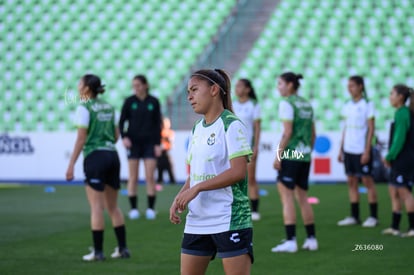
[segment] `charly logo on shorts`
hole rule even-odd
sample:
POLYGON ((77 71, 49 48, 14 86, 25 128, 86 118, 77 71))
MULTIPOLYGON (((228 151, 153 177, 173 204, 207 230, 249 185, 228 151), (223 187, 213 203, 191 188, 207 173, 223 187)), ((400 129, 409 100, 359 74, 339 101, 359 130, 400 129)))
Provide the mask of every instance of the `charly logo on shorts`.
POLYGON ((230 240, 234 242, 235 243, 236 243, 240 242, 239 233, 233 233, 230 238, 230 240))
POLYGON ((403 183, 404 181, 404 179, 402 175, 398 175, 400 176, 397 176, 396 181, 399 183, 403 183))
POLYGON ((369 166, 368 165, 364 165, 362 168, 362 170, 364 173, 368 173, 369 171, 369 166))
POLYGON ((210 145, 210 146, 215 144, 215 133, 212 133, 208 139, 207 140, 207 144, 210 145))

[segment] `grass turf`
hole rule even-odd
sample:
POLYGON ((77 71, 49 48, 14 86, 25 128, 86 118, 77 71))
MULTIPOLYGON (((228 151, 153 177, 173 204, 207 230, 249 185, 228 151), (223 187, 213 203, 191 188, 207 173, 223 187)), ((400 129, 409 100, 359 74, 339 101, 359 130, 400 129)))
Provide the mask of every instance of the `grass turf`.
MULTIPOLYGON (((171 225, 168 219, 168 211, 170 203, 180 186, 166 186, 157 198, 158 218, 154 221, 148 221, 142 218, 134 221, 126 220, 128 244, 133 258, 126 260, 113 260, 108 258, 116 244, 112 228, 107 218, 104 247, 108 259, 103 263, 86 263, 81 261, 81 256, 88 252, 87 248, 91 243, 91 234, 89 228, 89 210, 83 187, 79 186, 55 186, 56 193, 44 193, 44 186, 38 185, 18 188, 0 188, 0 274, 152 274, 179 274, 179 256, 183 225, 171 225)), ((254 224, 254 244, 255 262, 252 268, 252 274, 264 275, 275 274, 414 274, 413 254, 414 250, 414 240, 381 235, 380 231, 389 225, 391 216, 390 203, 385 185, 378 185, 379 201, 380 226, 372 229, 368 229, 357 226, 342 228, 336 226, 336 222, 348 214, 349 210, 346 185, 317 185, 311 186, 309 195, 318 197, 321 203, 314 206, 316 221, 316 227, 320 250, 316 252, 299 251, 295 254, 275 254, 270 252, 270 248, 277 244, 284 236, 280 201, 274 185, 261 185, 261 188, 268 191, 268 195, 261 198, 260 205, 262 220, 254 224), (352 251, 357 244, 367 245, 372 244, 383 245, 383 251, 352 251)), ((217 259, 210 263, 207 274, 223 274, 221 261, 217 259)), ((368 208, 366 194, 361 194, 361 218, 368 217, 368 208)), ((305 231, 299 218, 297 229, 298 244, 301 245, 305 237, 305 231)), ((120 205, 125 214, 129 208, 126 196, 120 196, 120 205)), ((140 209, 145 210, 146 198, 140 195, 140 209)), ((401 228, 407 229, 407 216, 403 213, 401 228)))

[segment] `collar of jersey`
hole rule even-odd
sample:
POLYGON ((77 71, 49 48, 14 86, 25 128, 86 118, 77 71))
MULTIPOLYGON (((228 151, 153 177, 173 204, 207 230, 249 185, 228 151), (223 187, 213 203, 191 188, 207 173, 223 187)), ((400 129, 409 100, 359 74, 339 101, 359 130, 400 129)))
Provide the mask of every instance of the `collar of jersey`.
POLYGON ((223 110, 223 112, 212 122, 208 124, 205 122, 205 118, 202 119, 202 123, 203 127, 207 128, 208 127, 212 125, 220 118, 221 118, 221 117, 225 110, 223 110))

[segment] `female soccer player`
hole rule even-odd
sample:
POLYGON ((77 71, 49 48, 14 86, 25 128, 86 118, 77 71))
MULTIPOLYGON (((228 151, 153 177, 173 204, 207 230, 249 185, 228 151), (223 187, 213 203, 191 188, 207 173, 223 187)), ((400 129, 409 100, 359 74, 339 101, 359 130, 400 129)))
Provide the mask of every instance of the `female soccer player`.
POLYGON ((143 158, 144 162, 148 207, 146 211, 146 218, 151 220, 156 218, 156 213, 154 209, 156 197, 156 186, 154 176, 154 172, 157 164, 156 157, 160 156, 161 152, 160 142, 161 138, 161 114, 159 101, 154 97, 149 94, 149 85, 144 75, 136 75, 132 81, 132 86, 135 94, 127 98, 123 105, 120 118, 119 125, 123 143, 127 150, 129 171, 128 188, 128 195, 131 208, 129 215, 129 219, 138 219, 140 215, 138 208, 137 185, 139 166, 139 160, 143 158), (129 127, 125 127, 127 121, 129 127))
POLYGON ((414 199, 411 192, 414 181, 414 127, 413 123, 414 115, 414 91, 405 85, 399 84, 394 86, 390 94, 390 103, 396 110, 393 124, 391 126, 389 151, 385 158, 385 162, 386 166, 391 167, 391 177, 389 187, 389 192, 392 203, 392 224, 390 228, 384 230, 382 234, 400 235, 399 227, 401 216, 402 203, 404 203, 406 208, 409 224, 409 229, 407 233, 402 234, 403 237, 414 237, 414 199), (409 97, 410 99, 410 108, 404 105, 409 97))
POLYGON ((256 164, 260 134, 260 108, 257 102, 257 99, 254 88, 250 80, 246 79, 240 79, 236 85, 236 94, 239 100, 233 103, 233 108, 235 113, 244 123, 247 129, 248 140, 252 147, 253 153, 250 163, 248 165, 248 189, 252 212, 252 220, 255 221, 260 220, 259 207, 259 190, 256 178, 256 164))
POLYGON ((307 238, 301 248, 313 251, 318 249, 318 243, 315 237, 315 233, 314 216, 312 208, 308 202, 307 189, 308 191, 308 179, 310 168, 311 154, 315 138, 315 129, 313 119, 313 109, 309 102, 303 98, 297 95, 302 75, 289 72, 281 74, 278 80, 278 89, 282 97, 279 107, 279 116, 283 123, 283 133, 282 138, 278 147, 274 163, 274 168, 278 170, 278 182, 277 187, 280 195, 283 208, 283 216, 286 234, 286 240, 282 244, 278 245, 271 249, 272 252, 286 252, 293 253, 297 251, 296 232, 296 214, 294 196, 298 202, 307 234, 307 238))
POLYGON ((163 174, 165 170, 167 171, 169 176, 170 184, 174 184, 176 183, 174 174, 173 169, 173 164, 169 154, 170 149, 171 150, 175 132, 171 128, 171 122, 169 118, 165 117, 162 124, 161 141, 162 152, 160 157, 157 160, 158 179, 157 180, 158 184, 163 184, 163 174))
POLYGON ((361 226, 366 227, 374 227, 378 224, 377 215, 377 196, 375 184, 372 175, 372 162, 371 145, 374 133, 375 126, 374 121, 374 104, 366 99, 364 80, 361 76, 350 76, 348 83, 348 89, 352 99, 344 107, 342 111, 342 115, 345 119, 345 123, 338 160, 345 163, 345 171, 348 177, 349 197, 351 205, 351 216, 339 221, 337 226, 344 226, 360 224, 358 183, 360 177, 368 190, 368 200, 370 208, 370 215, 361 226))
POLYGON ((181 274, 205 274, 209 261, 217 255, 222 261, 225 274, 250 274, 251 263, 253 262, 251 213, 247 193, 248 188, 246 175, 248 159, 252 153, 247 138, 245 126, 232 112, 229 77, 223 70, 201 70, 192 74, 188 84, 188 99, 194 111, 198 114, 202 114, 204 118, 195 123, 189 145, 187 161, 190 167, 190 175, 187 179, 185 184, 175 198, 170 209, 170 221, 177 225, 181 220, 177 213, 181 213, 188 206, 189 211, 186 219, 181 254, 181 274))
POLYGON ((104 260, 103 247, 104 219, 103 210, 107 209, 112 221, 116 237, 118 241, 118 246, 110 257, 115 258, 128 258, 130 255, 126 245, 126 235, 123 215, 117 204, 118 189, 120 188, 120 164, 117 152, 115 148, 115 144, 119 134, 116 126, 114 108, 103 100, 98 98, 98 94, 104 93, 104 87, 101 83, 100 78, 94 75, 88 74, 82 77, 78 86, 81 102, 76 111, 76 122, 78 127, 77 138, 66 174, 66 179, 69 181, 74 178, 74 166, 82 150, 84 158, 84 168, 87 197, 91 208, 91 225, 94 248, 90 254, 83 256, 83 260, 88 261, 99 261, 104 260))

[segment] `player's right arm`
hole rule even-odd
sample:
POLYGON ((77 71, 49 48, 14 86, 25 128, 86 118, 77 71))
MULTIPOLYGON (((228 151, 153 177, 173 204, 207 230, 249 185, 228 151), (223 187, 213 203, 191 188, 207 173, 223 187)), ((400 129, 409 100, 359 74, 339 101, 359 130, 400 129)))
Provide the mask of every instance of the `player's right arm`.
POLYGON ((346 129, 346 125, 347 109, 347 105, 346 105, 342 108, 341 113, 341 118, 344 122, 344 128, 343 128, 341 140, 340 147, 338 155, 338 160, 339 162, 343 162, 344 160, 344 141, 346 129))
POLYGON ((344 160, 343 149, 344 143, 344 139, 345 135, 346 127, 344 127, 342 134, 341 140, 340 147, 338 155, 338 160, 339 162, 343 162, 344 160))
POLYGON ((126 148, 130 148, 132 145, 131 141, 130 140, 126 135, 126 134, 124 131, 125 121, 129 120, 128 119, 128 114, 129 104, 128 99, 126 99, 123 104, 119 121, 119 132, 122 138, 122 141, 124 145, 126 148))
POLYGON ((170 221, 174 224, 178 224, 181 222, 181 218, 180 217, 177 213, 179 210, 176 201, 177 196, 179 195, 190 188, 190 177, 188 177, 184 185, 178 193, 174 199, 170 208, 170 221))

